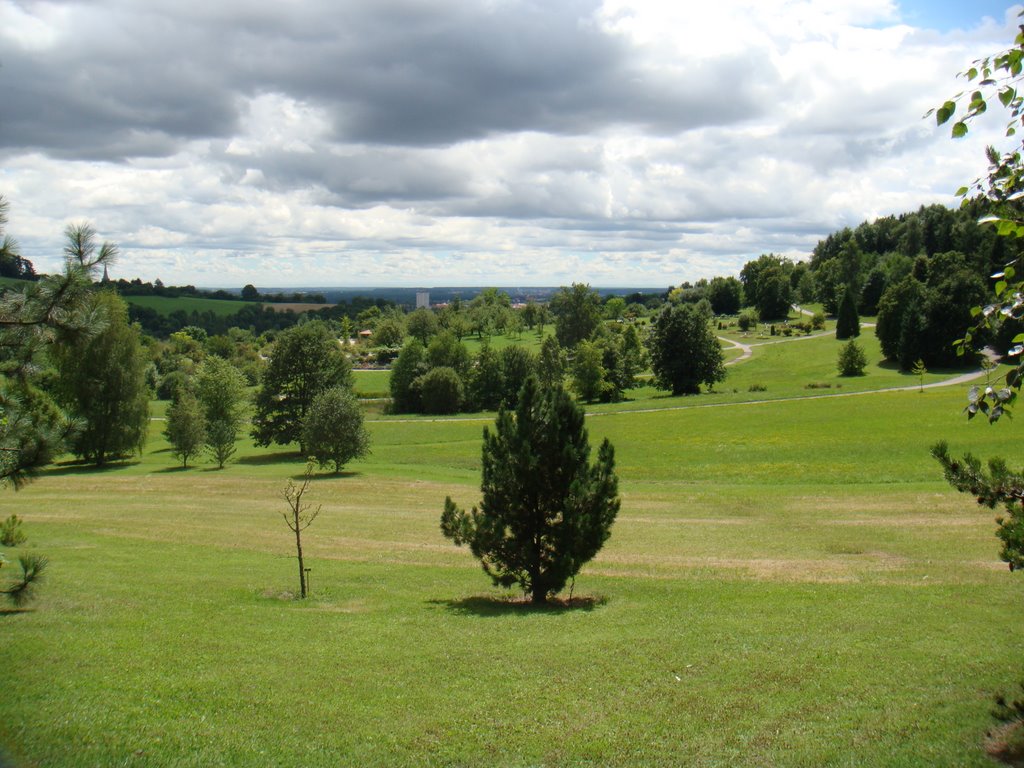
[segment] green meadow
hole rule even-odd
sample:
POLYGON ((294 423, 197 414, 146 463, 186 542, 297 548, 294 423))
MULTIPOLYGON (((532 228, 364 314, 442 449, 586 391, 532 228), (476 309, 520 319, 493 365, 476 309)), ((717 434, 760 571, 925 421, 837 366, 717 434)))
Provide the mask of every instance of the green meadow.
MULTIPOLYGON (((303 536, 313 595, 299 602, 293 540, 282 518, 284 483, 301 475, 302 459, 289 449, 257 449, 245 440, 226 469, 176 467, 156 422, 140 459, 100 471, 67 463, 49 469, 23 491, 3 493, 0 514, 24 517, 31 548, 50 557, 50 571, 31 610, 0 612, 5 683, 0 701, 0 741, 14 765, 77 766, 434 766, 775 766, 988 766, 984 742, 994 694, 1013 691, 1023 662, 1021 585, 999 560, 994 515, 946 486, 928 448, 945 438, 953 449, 1024 462, 1016 426, 965 421, 966 384, 917 391, 918 379, 874 363, 860 379, 841 379, 834 370, 839 341, 826 337, 760 346, 709 394, 679 399, 642 387, 624 404, 587 407, 592 444, 607 436, 615 446, 623 506, 605 547, 576 579, 573 602, 533 610, 492 586, 471 555, 440 536, 439 519, 445 495, 467 506, 478 500, 481 433, 493 413, 446 420, 369 415, 373 453, 338 476, 318 474, 308 495, 323 511, 303 536), (892 386, 912 390, 845 395, 892 386)), ((358 372, 357 390, 386 393, 386 372, 358 372)), ((925 385, 955 375, 934 371, 925 385)), ((876 361, 872 335, 860 339, 876 361)))
POLYGON ((190 314, 194 312, 213 312, 215 315, 225 317, 236 313, 247 305, 259 306, 260 302, 252 302, 218 299, 213 299, 191 296, 172 297, 149 295, 125 295, 124 300, 130 304, 155 310, 164 315, 180 310, 190 314))

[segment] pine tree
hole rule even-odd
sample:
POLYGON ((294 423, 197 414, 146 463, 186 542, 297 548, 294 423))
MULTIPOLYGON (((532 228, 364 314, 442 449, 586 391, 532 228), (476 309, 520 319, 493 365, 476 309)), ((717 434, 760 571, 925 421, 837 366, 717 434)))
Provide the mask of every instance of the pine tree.
POLYGON ((595 465, 589 462, 590 447, 582 410, 562 388, 543 389, 533 376, 523 386, 515 413, 500 409, 493 432, 485 427, 482 455, 482 502, 468 513, 447 497, 440 524, 443 534, 460 546, 466 543, 496 585, 508 587, 518 584, 538 604, 559 592, 604 545, 620 506, 614 464, 614 451, 607 439, 601 445, 595 465))
POLYGON ((845 340, 854 338, 860 335, 860 323, 854 291, 851 286, 847 286, 839 305, 837 318, 836 335, 837 340, 845 340))

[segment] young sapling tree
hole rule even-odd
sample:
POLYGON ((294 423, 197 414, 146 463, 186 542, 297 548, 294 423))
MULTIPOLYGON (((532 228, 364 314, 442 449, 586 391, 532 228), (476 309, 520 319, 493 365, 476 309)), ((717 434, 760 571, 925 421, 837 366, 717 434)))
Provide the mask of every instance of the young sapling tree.
POLYGON ((302 532, 314 521, 321 511, 321 505, 317 505, 315 510, 309 502, 304 502, 303 498, 309 487, 314 469, 315 459, 309 459, 306 464, 302 480, 298 485, 289 478, 282 494, 289 508, 288 512, 282 514, 290 530, 294 533, 297 552, 297 557, 300 585, 300 597, 304 600, 307 596, 308 580, 304 564, 301 536, 302 532))

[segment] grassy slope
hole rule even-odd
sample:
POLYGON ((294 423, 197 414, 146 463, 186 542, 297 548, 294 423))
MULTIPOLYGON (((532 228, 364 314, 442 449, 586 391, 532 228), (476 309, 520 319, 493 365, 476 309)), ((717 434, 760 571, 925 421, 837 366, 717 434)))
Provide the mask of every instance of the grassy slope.
POLYGON ((194 311, 203 312, 211 311, 219 316, 226 316, 237 313, 245 305, 259 305, 259 302, 250 302, 192 297, 182 297, 172 298, 160 296, 124 296, 125 301, 138 306, 152 308, 165 316, 179 309, 189 313, 194 311))
MULTIPOLYGON (((317 479, 310 496, 325 508, 305 537, 314 597, 303 604, 285 599, 297 580, 279 490, 301 468, 294 455, 240 445, 239 461, 223 471, 175 469, 156 432, 141 462, 101 472, 58 467, 22 492, 0 497, 26 521, 34 543, 53 563, 35 612, 0 614, 7 666, 0 712, 0 742, 24 762, 52 765, 433 765, 438 764, 987 765, 980 747, 992 694, 1016 680, 1021 665, 1019 587, 998 561, 991 514, 945 487, 926 447, 944 436, 958 449, 1022 460, 1013 425, 964 424, 962 389, 590 417, 592 439, 608 436, 617 448, 624 507, 606 548, 579 578, 576 592, 607 599, 590 609, 533 611, 502 605, 469 554, 446 543, 436 526, 445 494, 469 505, 478 497, 481 422, 374 421, 372 456, 341 477, 317 479)), ((770 359, 749 362, 751 376, 769 380, 770 359)), ((789 386, 770 380, 768 395, 789 386)), ((716 395, 681 400, 702 405, 716 395)))

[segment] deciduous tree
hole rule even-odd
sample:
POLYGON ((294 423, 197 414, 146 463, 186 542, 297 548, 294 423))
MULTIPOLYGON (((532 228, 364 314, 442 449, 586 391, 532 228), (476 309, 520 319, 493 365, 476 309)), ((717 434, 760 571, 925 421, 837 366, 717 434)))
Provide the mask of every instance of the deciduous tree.
POLYGON ((197 395, 203 412, 205 424, 205 447, 212 458, 221 469, 235 452, 235 445, 245 419, 247 407, 246 379, 231 363, 216 357, 209 357, 200 368, 196 381, 197 395))
POLYGON ((332 466, 335 473, 339 473, 344 465, 355 459, 363 457, 369 453, 370 438, 364 424, 363 412, 354 394, 346 388, 334 387, 319 394, 314 400, 305 418, 303 426, 303 443, 306 449, 317 461, 321 468, 332 466))
POLYGON ((167 409, 164 435, 171 447, 172 455, 181 460, 183 468, 188 466, 188 461, 199 454, 206 442, 206 420, 201 406, 194 393, 186 389, 179 392, 176 398, 167 409))
POLYGON ((550 308, 555 317, 555 330, 558 341, 565 348, 573 348, 581 341, 588 339, 602 321, 602 311, 600 295, 585 284, 574 283, 569 289, 564 287, 551 299, 550 308))
POLYGON ((302 426, 306 413, 317 395, 330 388, 340 386, 351 388, 352 383, 350 366, 337 341, 322 322, 314 321, 287 329, 280 334, 272 349, 269 363, 256 396, 254 423, 252 435, 257 445, 266 446, 273 442, 282 445, 298 442, 304 455, 305 447, 302 443, 302 426))
POLYGON ((651 363, 657 386, 671 390, 673 395, 699 393, 701 384, 711 385, 725 378, 724 356, 718 342, 704 317, 691 305, 670 305, 664 308, 655 321, 647 340, 651 363))

